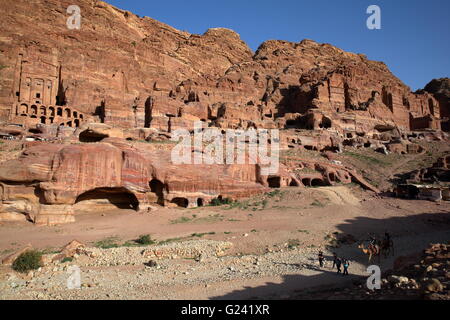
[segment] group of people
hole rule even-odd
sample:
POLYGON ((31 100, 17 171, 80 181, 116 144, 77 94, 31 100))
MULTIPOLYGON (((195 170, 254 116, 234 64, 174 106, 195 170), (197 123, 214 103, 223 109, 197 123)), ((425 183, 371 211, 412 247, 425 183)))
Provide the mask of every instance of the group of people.
MULTIPOLYGON (((348 268, 349 270, 350 263, 348 259, 343 258, 339 258, 336 253, 333 253, 333 264, 332 269, 337 269, 337 274, 348 275, 349 275, 348 268)), ((320 251, 319 254, 319 264, 322 269, 324 266, 325 259, 322 251, 320 251)))
MULTIPOLYGON (((373 235, 369 235, 369 248, 379 248, 376 250, 381 250, 384 248, 393 248, 393 244, 391 235, 386 231, 383 240, 379 240, 373 235)), ((333 253, 333 264, 332 269, 337 269, 337 274, 341 274, 345 276, 349 275, 349 271, 350 261, 347 259, 338 257, 336 253, 333 253)), ((325 265, 325 258, 323 252, 319 250, 318 258, 320 267, 323 268, 325 265)))
POLYGON ((386 244, 390 244, 392 240, 391 235, 387 232, 386 231, 384 237, 382 241, 377 240, 377 238, 373 235, 368 235, 370 236, 369 243, 370 246, 382 245, 383 243, 386 244))

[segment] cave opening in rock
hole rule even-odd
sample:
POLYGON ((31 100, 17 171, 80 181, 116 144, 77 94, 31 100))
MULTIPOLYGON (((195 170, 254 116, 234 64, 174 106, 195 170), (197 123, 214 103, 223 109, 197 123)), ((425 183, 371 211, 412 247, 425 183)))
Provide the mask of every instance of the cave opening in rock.
POLYGON ((330 173, 329 176, 330 183, 331 182, 335 182, 336 181, 336 177, 334 173, 330 173))
POLYGON ((74 204, 82 210, 85 209, 88 211, 92 211, 94 209, 97 211, 104 209, 112 209, 116 208, 121 209, 128 209, 137 211, 139 208, 139 202, 135 195, 126 189, 124 188, 98 188, 86 192, 78 196, 74 204))
POLYGON ((90 130, 86 130, 79 134, 79 141, 85 143, 92 143, 99 142, 108 137, 108 136, 103 134, 94 132, 90 130))
POLYGON ((30 133, 37 134, 41 134, 43 133, 42 129, 38 128, 31 128, 27 131, 30 133))
POLYGON ((302 178, 302 183, 303 185, 308 187, 311 186, 311 180, 308 178, 304 178, 303 180, 302 178))
POLYGON ((152 193, 156 194, 157 198, 157 203, 162 206, 164 206, 164 184, 160 181, 156 179, 153 179, 150 183, 150 188, 152 193))
POLYGON ((289 186, 292 187, 298 187, 299 185, 296 180, 293 179, 290 183, 289 186))
POLYGON ((184 208, 188 208, 189 204, 189 203, 188 199, 179 197, 177 198, 175 198, 170 202, 173 203, 180 207, 184 208))
POLYGON ((325 186, 325 182, 324 184, 323 180, 319 179, 313 179, 311 182, 311 186, 314 187, 318 187, 325 186))
POLYGON ((323 116, 322 121, 319 126, 324 129, 328 129, 332 127, 332 123, 331 119, 327 118, 328 117, 324 117, 323 116))
POLYGON ((267 179, 267 181, 269 185, 270 188, 280 188, 281 186, 281 178, 279 177, 271 177, 267 179))
POLYGON ((286 129, 299 128, 300 126, 300 124, 298 120, 287 120, 286 123, 286 129))
POLYGON ((204 205, 204 200, 202 198, 198 198, 197 201, 197 206, 199 207, 203 207, 204 205))

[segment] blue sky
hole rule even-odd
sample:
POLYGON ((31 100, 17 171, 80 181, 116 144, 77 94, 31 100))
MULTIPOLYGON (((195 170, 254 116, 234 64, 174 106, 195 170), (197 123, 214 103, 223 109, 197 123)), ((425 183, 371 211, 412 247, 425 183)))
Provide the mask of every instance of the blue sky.
POLYGON ((271 39, 277 39, 298 42, 305 38, 324 43, 330 43, 347 51, 366 54, 371 59, 385 62, 391 71, 414 90, 424 87, 432 78, 450 77, 450 0, 275 0, 173 0, 169 1, 141 0, 105 0, 122 9, 128 10, 141 16, 148 16, 177 28, 192 33, 201 34, 211 27, 225 27, 235 30, 248 45, 255 51, 262 42, 271 39), (369 30, 366 26, 366 21, 369 16, 366 12, 368 6, 374 4, 381 6, 382 30, 369 30))

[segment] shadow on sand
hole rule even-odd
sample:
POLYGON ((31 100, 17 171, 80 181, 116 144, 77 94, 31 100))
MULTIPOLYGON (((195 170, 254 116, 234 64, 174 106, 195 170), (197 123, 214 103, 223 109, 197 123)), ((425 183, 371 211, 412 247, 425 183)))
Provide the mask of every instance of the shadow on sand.
MULTIPOLYGON (((419 252, 426 248, 431 243, 450 241, 450 212, 441 212, 390 218, 386 219, 377 219, 362 217, 347 220, 343 223, 338 225, 336 229, 343 233, 350 234, 360 241, 367 239, 368 234, 376 234, 380 236, 389 231, 393 237, 395 246, 401 247, 395 256, 387 259, 383 257, 381 263, 385 272, 392 268, 395 258, 419 252)), ((332 257, 328 256, 326 268, 319 268, 317 261, 311 261, 307 264, 295 264, 290 266, 321 272, 318 274, 309 276, 303 275, 284 275, 281 283, 267 283, 263 286, 253 287, 245 287, 245 289, 233 291, 225 295, 211 298, 215 300, 268 299, 285 299, 289 297, 300 295, 306 299, 308 292, 324 290, 339 292, 352 283, 366 283, 366 277, 352 275, 346 276, 338 275, 331 269, 332 257)), ((339 256, 364 265, 369 265, 367 257, 360 251, 356 242, 354 245, 342 247, 334 250, 339 256)), ((370 264, 378 264, 377 259, 370 264)))

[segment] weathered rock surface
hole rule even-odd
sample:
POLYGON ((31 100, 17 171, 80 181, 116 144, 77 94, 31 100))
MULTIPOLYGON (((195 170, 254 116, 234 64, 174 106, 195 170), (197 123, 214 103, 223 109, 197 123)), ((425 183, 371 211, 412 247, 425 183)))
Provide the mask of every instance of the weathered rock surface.
POLYGON ((254 54, 233 30, 221 28, 208 29, 202 36, 180 31, 147 17, 142 18, 101 1, 83 0, 76 4, 81 8, 82 24, 80 30, 71 30, 66 26, 68 1, 3 0, 0 27, 0 117, 2 138, 25 141, 22 154, 0 164, 0 221, 30 220, 38 224, 72 223, 76 208, 92 209, 112 204, 123 209, 152 210, 155 204, 191 207, 206 205, 214 198, 241 198, 284 186, 315 186, 356 182, 373 191, 379 192, 356 172, 341 165, 290 159, 280 167, 278 174, 263 176, 260 165, 172 165, 169 148, 134 144, 130 141, 167 142, 176 129, 194 130, 194 122, 223 129, 281 129, 280 144, 282 149, 296 148, 324 152, 342 152, 344 147, 372 148, 383 153, 422 153, 425 149, 405 141, 409 131, 424 130, 435 139, 445 139, 440 129, 440 117, 448 115, 448 78, 430 83, 425 90, 414 93, 389 71, 385 63, 368 60, 364 55, 346 52, 331 45, 304 40, 299 43, 272 40, 264 42, 254 54))
POLYGON ((24 247, 16 252, 7 256, 2 259, 2 264, 5 265, 12 265, 17 258, 22 254, 33 249, 32 245, 30 244, 28 244, 28 245, 24 247))
POLYGON ((146 206, 157 203, 163 205, 171 202, 186 207, 208 204, 213 198, 222 197, 238 198, 250 196, 267 190, 267 180, 262 177, 258 165, 231 165, 227 166, 217 165, 171 165, 170 152, 150 150, 139 150, 121 141, 110 140, 110 143, 82 144, 63 145, 59 144, 41 143, 28 148, 18 159, 5 162, 0 167, 0 178, 3 203, 1 209, 1 217, 8 220, 4 215, 15 213, 25 214, 31 220, 39 224, 53 224, 73 221, 73 206, 79 202, 103 200, 125 209, 145 210, 146 206))
MULTIPOLYGON (((15 1, 3 0, 2 11, 0 49, 3 54, 0 60, 1 66, 0 117, 17 122, 21 119, 21 102, 28 107, 38 100, 37 106, 51 107, 64 106, 68 108, 61 111, 61 118, 47 114, 55 111, 42 110, 32 122, 78 127, 88 117, 116 126, 141 128, 152 127, 167 131, 182 127, 192 127, 193 120, 205 120, 223 128, 249 127, 280 128, 291 125, 315 129, 332 127, 340 131, 375 133, 377 125, 391 125, 403 130, 431 128, 439 129, 440 108, 436 99, 429 92, 414 93, 390 72, 384 63, 368 60, 364 55, 349 53, 328 44, 320 44, 307 39, 299 43, 272 40, 264 42, 254 54, 234 31, 221 28, 210 29, 200 36, 177 30, 147 17, 142 18, 101 1, 84 0, 79 2, 82 18, 81 30, 71 30, 66 27, 68 1, 15 1), (44 83, 49 87, 43 91, 38 88, 44 83)), ((25 118, 36 114, 24 113, 25 118)))
POLYGON ((438 101, 440 105, 440 110, 442 120, 443 118, 442 127, 443 131, 450 131, 450 78, 441 78, 439 79, 435 79, 430 82, 424 89, 424 91, 428 92, 434 95, 434 96, 438 101))
POLYGON ((138 148, 122 139, 104 138, 101 143, 63 144, 41 142, 32 144, 17 158, 0 164, 0 188, 2 200, 0 207, 0 219, 4 221, 16 220, 23 216, 39 225, 74 222, 74 210, 82 208, 86 210, 100 210, 104 204, 120 208, 148 211, 153 209, 155 205, 167 205, 172 204, 187 208, 207 205, 214 199, 239 199, 266 192, 272 188, 328 185, 356 182, 368 189, 378 193, 378 190, 369 184, 357 173, 340 165, 296 159, 292 159, 281 165, 278 174, 267 176, 262 173, 263 166, 259 164, 207 165, 176 165, 172 163, 171 152, 140 143, 138 148), (303 171, 304 168, 314 170, 314 174, 303 171))

